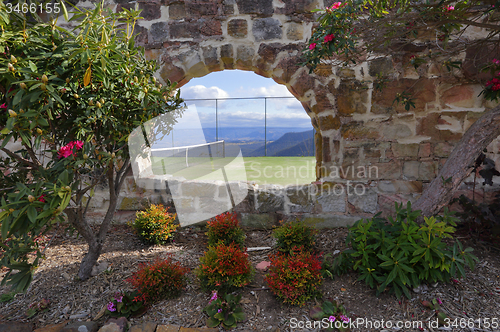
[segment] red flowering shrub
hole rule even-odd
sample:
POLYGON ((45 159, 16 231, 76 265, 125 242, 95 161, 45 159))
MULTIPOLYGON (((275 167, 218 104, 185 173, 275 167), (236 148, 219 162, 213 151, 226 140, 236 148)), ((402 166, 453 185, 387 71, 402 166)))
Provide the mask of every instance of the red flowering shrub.
POLYGON ((208 246, 215 246, 221 241, 226 245, 233 243, 243 248, 245 237, 244 231, 240 228, 236 213, 228 213, 221 214, 212 219, 207 223, 208 231, 206 234, 208 237, 208 246))
POLYGON ((194 271, 200 281, 202 289, 207 290, 216 290, 223 293, 233 291, 250 283, 253 277, 254 271, 248 258, 248 254, 240 249, 240 247, 233 243, 229 245, 221 244, 214 246, 210 246, 204 256, 200 258, 201 265, 194 271))
POLYGON ((321 262, 318 256, 298 248, 289 255, 280 253, 275 255, 270 256, 271 265, 269 269, 270 273, 266 275, 265 279, 269 286, 271 291, 285 303, 302 306, 306 302, 319 294, 319 287, 323 280, 321 273, 321 262))
POLYGON ((163 260, 157 259, 151 263, 143 263, 139 265, 139 270, 126 280, 128 282, 138 291, 139 295, 137 299, 144 302, 151 303, 165 299, 169 299, 178 296, 187 283, 187 275, 188 269, 182 266, 177 262, 173 262, 169 256, 167 259, 163 260))

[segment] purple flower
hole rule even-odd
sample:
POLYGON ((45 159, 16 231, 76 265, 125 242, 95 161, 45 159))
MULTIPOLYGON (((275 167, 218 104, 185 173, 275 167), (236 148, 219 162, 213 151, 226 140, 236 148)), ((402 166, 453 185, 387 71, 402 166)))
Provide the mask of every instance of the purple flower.
POLYGON ((118 302, 122 302, 123 296, 119 296, 114 298, 116 299, 115 300, 118 302))
POLYGON ((348 323, 350 320, 347 316, 343 315, 340 316, 340 317, 342 321, 348 323))
POLYGON ((212 296, 209 302, 209 305, 212 301, 217 300, 218 296, 217 295, 217 291, 212 291, 212 296))
POLYGON ((440 299, 441 298, 437 298, 437 301, 441 306, 442 302, 440 299))
POLYGON ((116 311, 115 304, 113 302, 109 302, 107 306, 108 311, 112 312, 116 311))
POLYGON ((216 312, 221 313, 222 311, 222 309, 218 309, 218 311, 216 312))
POLYGON ((329 317, 329 321, 332 322, 334 322, 336 319, 336 317, 332 315, 332 316, 329 317))

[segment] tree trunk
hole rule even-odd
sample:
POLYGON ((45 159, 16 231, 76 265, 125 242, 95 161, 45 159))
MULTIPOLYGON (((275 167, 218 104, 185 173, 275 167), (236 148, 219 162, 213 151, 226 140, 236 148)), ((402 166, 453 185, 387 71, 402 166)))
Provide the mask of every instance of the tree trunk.
POLYGON ((103 221, 100 226, 97 234, 95 233, 85 219, 85 208, 81 205, 74 207, 68 208, 64 211, 68 214, 69 219, 78 231, 84 238, 88 245, 88 251, 81 263, 78 274, 79 280, 86 280, 90 278, 93 266, 95 265, 101 253, 106 237, 108 231, 114 216, 117 205, 119 193, 126 175, 130 169, 130 165, 127 160, 121 170, 115 174, 114 168, 111 164, 107 173, 110 197, 110 201, 108 209, 103 221))
POLYGON ((470 173, 473 165, 475 161, 483 150, 496 138, 500 135, 500 105, 481 116, 470 128, 469 128, 451 154, 435 179, 430 184, 413 206, 414 210, 421 210, 423 216, 431 216, 437 214, 452 199, 453 195, 461 184, 470 173))

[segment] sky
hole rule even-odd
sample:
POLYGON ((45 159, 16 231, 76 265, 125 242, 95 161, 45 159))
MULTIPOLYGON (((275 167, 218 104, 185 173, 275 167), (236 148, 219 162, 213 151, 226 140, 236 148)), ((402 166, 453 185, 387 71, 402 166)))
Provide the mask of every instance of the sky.
MULTIPOLYGON (((182 99, 200 99, 236 97, 240 98, 253 97, 293 97, 288 99, 267 99, 267 127, 286 127, 303 128, 307 130, 312 129, 311 121, 299 101, 295 99, 285 86, 277 84, 271 79, 260 76, 252 72, 236 70, 223 70, 225 71, 211 73, 201 78, 195 78, 180 88, 182 99)), ((265 101, 261 99, 245 99, 243 100, 218 100, 217 105, 217 116, 220 127, 263 127, 265 120, 265 101)), ((195 104, 203 127, 215 127, 215 113, 216 103, 213 99, 209 101, 186 101, 187 105, 195 104)))

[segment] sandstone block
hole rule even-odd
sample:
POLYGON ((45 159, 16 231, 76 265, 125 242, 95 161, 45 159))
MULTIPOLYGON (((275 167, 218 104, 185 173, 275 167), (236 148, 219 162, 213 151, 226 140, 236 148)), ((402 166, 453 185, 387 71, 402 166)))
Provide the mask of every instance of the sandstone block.
POLYGON ((288 24, 288 26, 286 30, 286 37, 290 40, 296 41, 298 40, 302 40, 304 37, 304 29, 302 24, 292 22, 288 24))
POLYGON ((238 38, 244 38, 247 36, 248 30, 248 24, 246 20, 244 19, 233 19, 229 21, 227 26, 228 34, 233 37, 238 38))
POLYGON ((253 21, 252 30, 254 38, 258 42, 266 40, 277 39, 281 39, 283 34, 280 21, 276 19, 270 18, 262 18, 260 19, 256 19, 253 21))
POLYGON ((179 2, 171 4, 168 8, 169 8, 169 18, 174 20, 178 20, 186 18, 186 13, 185 4, 183 3, 182 3, 179 2))
POLYGON ((274 13, 273 6, 273 0, 254 0, 250 1, 244 0, 236 0, 237 6, 240 14, 256 14, 260 16, 270 16, 274 13))
POLYGON ((168 25, 166 22, 153 23, 150 29, 151 41, 152 43, 163 42, 167 40, 169 36, 168 25))

